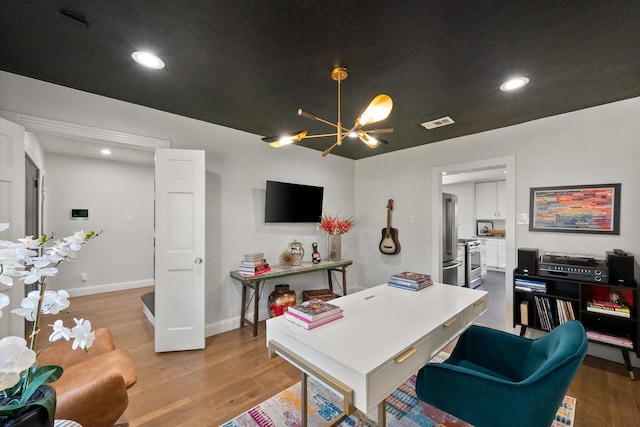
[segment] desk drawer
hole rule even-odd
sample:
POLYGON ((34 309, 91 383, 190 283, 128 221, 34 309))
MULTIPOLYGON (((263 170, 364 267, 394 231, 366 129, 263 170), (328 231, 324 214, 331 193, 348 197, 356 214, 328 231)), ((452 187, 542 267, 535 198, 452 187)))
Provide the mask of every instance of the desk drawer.
POLYGON ((464 318, 464 313, 459 313, 448 320, 441 325, 431 334, 433 346, 432 349, 431 357, 435 356, 439 351, 464 330, 465 326, 464 318))
POLYGON ((487 294, 465 309, 465 317, 466 325, 468 326, 475 322, 479 317, 487 311, 488 307, 488 299, 487 294))
POLYGON ((369 378, 369 383, 367 392, 368 396, 367 401, 371 407, 390 395, 402 382, 414 374, 430 360, 430 355, 432 347, 431 336, 429 335, 419 341, 400 354, 376 371, 371 374, 369 378))

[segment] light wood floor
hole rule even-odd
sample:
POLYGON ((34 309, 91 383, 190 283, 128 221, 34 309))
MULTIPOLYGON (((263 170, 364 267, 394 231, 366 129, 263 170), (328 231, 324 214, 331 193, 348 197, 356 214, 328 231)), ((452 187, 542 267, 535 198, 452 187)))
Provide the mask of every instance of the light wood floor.
MULTIPOLYGON (((269 359, 266 352, 264 322, 260 324, 258 337, 253 338, 248 327, 207 338, 205 350, 156 354, 153 349, 153 328, 142 312, 141 295, 151 289, 145 288, 106 294, 72 298, 66 323, 71 324, 74 317, 90 319, 94 328, 107 327, 111 330, 117 347, 128 349, 137 371, 139 381, 129 391, 129 405, 120 422, 128 422, 130 426, 217 426, 299 381, 301 376, 298 371, 280 358, 269 359)), ((575 427, 624 427, 640 425, 640 381, 631 382, 623 365, 588 356, 567 393, 577 399, 575 427)), ((48 329, 44 327, 44 335, 49 336, 48 329)), ((509 408, 514 414, 518 408, 509 408)), ((636 376, 640 378, 640 373, 636 368, 636 376)))

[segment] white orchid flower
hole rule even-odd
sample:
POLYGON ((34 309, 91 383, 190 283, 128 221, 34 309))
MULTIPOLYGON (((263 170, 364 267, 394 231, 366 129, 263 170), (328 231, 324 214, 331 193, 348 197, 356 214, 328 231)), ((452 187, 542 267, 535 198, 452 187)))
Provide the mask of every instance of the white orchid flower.
POLYGON ((19 316, 25 317, 26 320, 30 321, 34 321, 36 317, 37 312, 37 308, 39 296, 39 291, 32 291, 23 299, 21 303, 21 307, 15 309, 11 312, 19 316))
POLYGON ((10 298, 6 295, 2 293, 0 293, 0 317, 2 317, 2 309, 10 304, 10 298))
POLYGON ((34 267, 27 271, 22 271, 19 273, 23 276, 24 284, 32 284, 38 281, 43 277, 55 276, 59 270, 54 267, 38 268, 34 267))
POLYGON ((89 320, 79 319, 74 318, 75 323, 76 321, 76 326, 71 329, 72 335, 74 337, 74 341, 72 347, 73 350, 80 348, 84 351, 91 347, 95 338, 95 332, 91 332, 91 323, 89 320))
POLYGON ((42 314, 58 314, 62 310, 64 310, 69 307, 70 303, 68 300, 69 294, 65 290, 61 290, 57 291, 48 290, 44 292, 44 296, 42 306, 42 314))
POLYGON ((18 245, 22 246, 23 248, 34 249, 35 249, 39 247, 41 243, 39 239, 39 237, 35 239, 31 236, 25 236, 24 238, 18 239, 17 240, 22 243, 18 245))
POLYGON ((41 257, 34 257, 30 260, 34 268, 41 269, 48 266, 48 265, 52 263, 52 262, 49 257, 45 256, 41 257))
POLYGON ((65 237, 64 240, 69 244, 69 248, 74 251, 78 251, 81 249, 82 245, 85 241, 85 237, 86 235, 82 230, 78 232, 74 232, 73 236, 65 237))
POLYGON ((69 243, 65 242, 64 243, 59 240, 57 240, 53 245, 47 249, 47 257, 54 262, 59 262, 65 259, 70 258, 76 258, 76 253, 69 248, 69 243))
MULTIPOLYGON (((69 307, 70 303, 68 300, 69 295, 65 290, 55 291, 48 290, 43 293, 43 299, 41 309, 41 314, 57 314, 61 311, 69 307)), ((32 321, 36 320, 38 301, 40 297, 40 291, 31 291, 22 301, 20 308, 12 310, 14 314, 25 317, 26 320, 32 321)))
POLYGON ((23 338, 15 336, 9 336, 4 338, 0 339, 0 391, 12 387, 20 381, 20 373, 34 364, 36 360, 36 353, 27 347, 27 342, 23 338))
POLYGON ((49 340, 50 342, 54 342, 60 339, 64 339, 67 341, 69 341, 72 335, 71 329, 64 326, 62 320, 58 319, 54 323, 53 325, 48 325, 53 328, 53 333, 50 335, 49 340))

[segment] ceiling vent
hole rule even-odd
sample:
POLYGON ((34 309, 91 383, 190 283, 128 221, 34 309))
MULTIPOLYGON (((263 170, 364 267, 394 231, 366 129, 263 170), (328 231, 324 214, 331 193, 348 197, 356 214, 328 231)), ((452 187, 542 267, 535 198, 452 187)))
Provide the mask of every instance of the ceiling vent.
POLYGON ((421 125, 427 129, 432 129, 448 125, 455 123, 453 119, 452 119, 448 116, 442 118, 422 123, 421 125))

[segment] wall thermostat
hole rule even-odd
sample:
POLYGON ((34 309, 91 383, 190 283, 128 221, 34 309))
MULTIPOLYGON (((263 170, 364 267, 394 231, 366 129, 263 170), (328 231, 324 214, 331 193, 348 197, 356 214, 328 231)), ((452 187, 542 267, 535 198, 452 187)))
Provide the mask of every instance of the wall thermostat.
POLYGON ((88 209, 72 209, 71 211, 71 215, 72 219, 84 219, 88 218, 89 214, 88 209))

